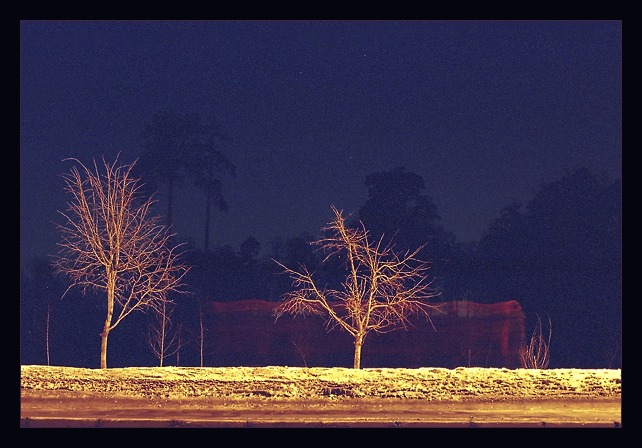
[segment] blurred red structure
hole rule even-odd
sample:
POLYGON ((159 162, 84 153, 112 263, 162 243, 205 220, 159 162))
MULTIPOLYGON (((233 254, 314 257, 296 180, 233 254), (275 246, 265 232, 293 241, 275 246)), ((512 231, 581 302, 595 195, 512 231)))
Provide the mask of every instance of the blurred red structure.
MULTIPOLYGON (((370 333, 365 340, 362 355, 362 368, 390 367, 407 368, 430 367, 498 367, 515 368, 520 367, 518 351, 525 339, 525 315, 520 304, 514 300, 490 304, 462 301, 438 303, 439 309, 431 311, 429 320, 425 317, 412 317, 410 326, 384 334, 370 333)), ((297 316, 283 315, 277 320, 273 312, 277 303, 258 300, 245 300, 230 302, 210 302, 206 319, 206 366, 272 366, 331 367, 352 367, 354 345, 351 336, 338 328, 328 331, 322 318, 318 316, 297 316)))

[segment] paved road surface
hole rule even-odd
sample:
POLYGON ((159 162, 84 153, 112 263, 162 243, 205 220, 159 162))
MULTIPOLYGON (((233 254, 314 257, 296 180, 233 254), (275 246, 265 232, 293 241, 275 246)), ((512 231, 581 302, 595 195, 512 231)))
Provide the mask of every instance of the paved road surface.
POLYGON ((439 402, 418 400, 374 399, 321 400, 313 402, 291 401, 255 398, 244 400, 165 400, 158 402, 142 399, 90 399, 59 395, 52 397, 22 396, 20 428, 137 427, 161 428, 174 427, 240 428, 251 427, 273 428, 278 427, 437 427, 581 427, 622 428, 620 399, 582 400, 554 400, 477 403, 473 402, 439 402))

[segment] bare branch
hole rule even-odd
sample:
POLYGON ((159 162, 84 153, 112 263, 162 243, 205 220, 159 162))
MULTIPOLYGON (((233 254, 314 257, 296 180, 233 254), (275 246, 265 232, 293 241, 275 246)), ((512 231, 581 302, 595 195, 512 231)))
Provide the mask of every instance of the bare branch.
POLYGON ((549 317, 549 330, 548 337, 546 340, 542 333, 542 325, 539 316, 537 316, 537 321, 530 340, 528 344, 520 346, 519 353, 520 361, 523 368, 536 369, 546 369, 550 362, 550 355, 549 350, 552 331, 551 321, 549 317))
POLYGON ((158 309, 167 301, 166 297, 169 292, 181 292, 183 279, 189 268, 181 264, 182 245, 172 246, 172 234, 167 227, 161 225, 159 217, 150 215, 154 199, 140 196, 141 184, 132 175, 133 164, 120 166, 117 159, 110 165, 103 158, 102 173, 94 159, 92 170, 75 159, 70 159, 80 166, 73 166, 69 174, 63 175, 67 191, 71 196, 67 211, 61 214, 65 219, 65 223, 57 226, 61 236, 59 257, 55 263, 57 271, 69 275, 73 286, 80 286, 85 294, 88 290, 105 291, 107 296, 107 316, 102 334, 101 367, 106 368, 106 343, 109 332, 134 310, 158 309))
POLYGON ((395 252, 392 245, 383 246, 383 237, 374 243, 370 241, 368 232, 363 224, 355 228, 346 226, 343 214, 333 206, 334 220, 321 230, 325 236, 312 243, 326 252, 324 263, 333 257, 342 257, 345 261, 346 276, 341 290, 320 289, 312 275, 303 265, 297 271, 275 261, 291 277, 294 290, 284 296, 284 300, 276 309, 277 318, 285 313, 294 314, 317 314, 325 317, 328 328, 339 326, 355 338, 355 368, 360 368, 360 351, 365 337, 370 331, 385 333, 407 325, 409 316, 415 314, 423 314, 429 319, 429 310, 438 306, 429 304, 428 299, 440 295, 431 288, 432 282, 427 280, 428 263, 418 259, 417 255, 423 247, 401 254, 395 252))

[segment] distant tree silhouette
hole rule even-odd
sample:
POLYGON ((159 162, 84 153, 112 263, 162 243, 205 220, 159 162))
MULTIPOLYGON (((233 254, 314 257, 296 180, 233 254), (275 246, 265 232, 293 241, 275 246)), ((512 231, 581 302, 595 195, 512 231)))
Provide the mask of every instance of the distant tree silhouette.
POLYGON ((100 368, 107 368, 107 345, 110 332, 126 317, 135 310, 156 309, 165 302, 167 293, 181 290, 183 278, 188 268, 180 262, 181 245, 171 247, 169 228, 159 224, 159 218, 149 213, 154 200, 140 197, 138 180, 132 176, 133 164, 119 166, 117 158, 111 165, 103 160, 104 172, 100 172, 94 160, 93 171, 75 159, 67 159, 78 163, 79 167, 73 166, 70 174, 64 175, 67 191, 72 196, 67 212, 59 212, 66 219, 65 224, 57 225, 62 237, 59 255, 55 261, 56 271, 67 275, 73 281, 70 287, 79 286, 84 292, 91 290, 106 292, 106 316, 101 334, 100 368))
POLYGON ((166 200, 167 209, 166 216, 166 225, 171 226, 173 222, 173 207, 176 188, 182 186, 188 173, 186 161, 193 159, 196 148, 195 136, 204 132, 200 117, 197 113, 184 114, 173 111, 160 111, 154 114, 152 121, 145 129, 143 134, 144 148, 139 158, 136 171, 145 178, 147 186, 154 191, 159 190, 162 184, 166 189, 163 195, 166 200))
POLYGON ((555 333, 564 344, 557 344, 557 352, 571 359, 582 353, 582 357, 588 365, 600 365, 604 360, 604 353, 612 353, 614 345, 621 344, 621 188, 619 182, 610 182, 596 178, 586 169, 581 168, 568 174, 558 181, 546 185, 529 203, 527 208, 530 218, 530 234, 538 239, 531 244, 535 265, 549 267, 542 270, 548 285, 554 285, 557 292, 552 298, 551 307, 557 309, 564 308, 566 313, 557 315, 558 329, 555 333))
POLYGON ((261 266, 258 262, 258 257, 261 247, 259 242, 254 237, 250 235, 241 243, 237 257, 237 264, 240 275, 243 280, 237 287, 241 298, 251 298, 264 297, 266 288, 262 281, 262 277, 259 271, 261 266))
MULTIPOLYGON (((533 262, 533 256, 532 237, 530 219, 521 212, 521 204, 515 201, 502 209, 496 221, 492 223, 480 242, 479 249, 482 255, 481 262, 483 267, 499 272, 504 279, 501 283, 505 283, 511 276, 524 277, 525 265, 533 262)), ((505 292, 495 291, 501 295, 508 294, 505 292)))
POLYGON ((606 258, 618 264, 620 260, 621 250, 621 192, 619 182, 610 182, 596 178, 586 168, 579 168, 559 180, 545 185, 528 204, 527 209, 532 227, 528 230, 541 238, 537 246, 533 247, 541 264, 552 257, 560 263, 560 267, 571 267, 599 263, 606 258))
POLYGON ((321 260, 318 256, 313 247, 314 237, 307 232, 304 232, 287 240, 285 246, 285 261, 289 266, 305 265, 310 269, 315 271, 321 268, 321 260))
POLYGON ((548 314, 556 329, 550 352, 552 364, 566 363, 573 367, 604 367, 605 353, 618 352, 621 336, 621 188, 619 181, 613 182, 595 177, 586 169, 580 168, 564 176, 560 180, 543 185, 522 211, 517 203, 506 207, 481 240, 478 249, 478 270, 483 273, 478 280, 478 287, 490 296, 518 298, 524 308, 535 314, 548 314))
POLYGON ((332 260, 328 260, 324 263, 322 262, 323 258, 315 248, 313 243, 315 239, 309 232, 303 232, 284 241, 281 237, 274 238, 271 242, 271 251, 266 258, 265 263, 261 264, 263 272, 267 275, 265 285, 269 287, 267 295, 271 300, 280 301, 285 293, 291 290, 291 282, 287 276, 281 275, 283 272, 274 261, 275 260, 280 264, 288 266, 300 266, 304 265, 309 270, 316 273, 322 280, 326 281, 328 276, 328 264, 332 264, 332 260))
POLYGON ((400 254, 394 251, 392 245, 382 243, 382 239, 372 240, 363 223, 353 228, 347 226, 342 212, 333 207, 335 219, 322 230, 328 235, 313 242, 328 254, 326 258, 340 257, 344 262, 345 274, 341 289, 326 288, 315 279, 312 272, 302 265, 297 269, 290 268, 276 261, 292 279, 295 290, 285 294, 283 302, 276 307, 277 318, 285 313, 297 315, 316 314, 326 317, 326 323, 330 328, 337 327, 348 332, 354 339, 354 369, 360 369, 362 347, 368 332, 385 333, 406 325, 409 315, 417 313, 428 315, 428 311, 432 307, 426 300, 439 294, 431 290, 431 282, 427 280, 428 264, 416 258, 420 248, 400 254))
POLYGON ((241 259, 244 264, 253 264, 256 262, 256 258, 260 252, 261 246, 258 240, 250 234, 240 245, 240 250, 239 254, 241 259))
POLYGON ((396 248, 405 250, 421 246, 425 247, 419 255, 426 259, 430 259, 440 284, 446 280, 445 264, 455 243, 455 239, 452 233, 445 231, 440 222, 441 218, 431 197, 424 194, 425 184, 423 177, 415 173, 406 171, 403 167, 397 167, 389 171, 373 173, 366 177, 365 184, 368 189, 368 198, 365 204, 359 209, 358 218, 368 229, 372 236, 378 238, 383 236, 388 241, 394 239, 396 248))
POLYGON ((399 246, 414 246, 427 243, 426 237, 434 232, 435 223, 441 219, 431 197, 427 196, 422 193, 425 188, 424 179, 415 173, 407 172, 401 166, 390 171, 374 173, 367 176, 365 182, 368 189, 368 199, 359 211, 359 218, 373 234, 378 236, 385 235, 389 238, 394 237, 399 246))
POLYGON ((224 173, 235 176, 236 167, 217 147, 218 142, 230 140, 228 136, 219 132, 216 123, 202 127, 192 151, 188 155, 186 161, 188 172, 194 179, 195 186, 204 193, 206 198, 205 207, 205 218, 204 249, 209 251, 211 210, 212 206, 216 206, 220 211, 228 212, 228 205, 223 194, 221 181, 214 176, 216 172, 224 173))
POLYGON ((171 226, 173 222, 173 208, 176 188, 184 186, 187 177, 193 180, 194 186, 205 194, 205 217, 204 248, 208 251, 210 242, 211 212, 213 206, 224 212, 228 210, 228 205, 224 197, 221 180, 216 177, 216 172, 235 176, 236 166, 218 149, 219 143, 230 140, 228 136, 220 132, 215 122, 204 124, 199 113, 180 113, 173 111, 158 111, 153 117, 151 124, 147 126, 143 134, 144 140, 144 148, 139 158, 138 172, 145 178, 153 189, 157 190, 162 184, 165 188, 164 196, 167 202, 167 225, 171 226))

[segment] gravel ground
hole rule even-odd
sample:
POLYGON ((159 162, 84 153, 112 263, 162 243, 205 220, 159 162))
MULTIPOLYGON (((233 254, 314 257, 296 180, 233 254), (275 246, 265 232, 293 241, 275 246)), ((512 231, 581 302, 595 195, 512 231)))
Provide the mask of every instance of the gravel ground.
POLYGON ((254 397, 270 400, 311 400, 353 398, 392 398, 443 401, 463 401, 472 400, 495 401, 553 399, 576 399, 621 398, 621 369, 542 369, 458 368, 454 369, 434 368, 405 369, 401 368, 361 369, 337 368, 259 367, 194 368, 186 367, 92 369, 30 365, 21 367, 21 396, 49 393, 72 391, 86 397, 128 397, 178 399, 199 398, 214 398, 239 399, 254 397))

